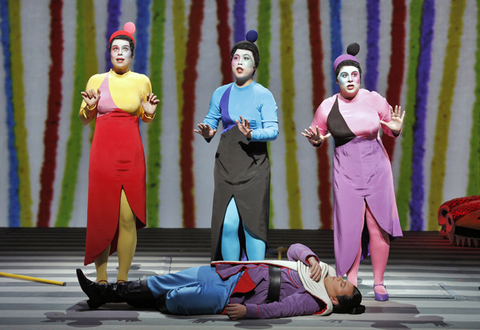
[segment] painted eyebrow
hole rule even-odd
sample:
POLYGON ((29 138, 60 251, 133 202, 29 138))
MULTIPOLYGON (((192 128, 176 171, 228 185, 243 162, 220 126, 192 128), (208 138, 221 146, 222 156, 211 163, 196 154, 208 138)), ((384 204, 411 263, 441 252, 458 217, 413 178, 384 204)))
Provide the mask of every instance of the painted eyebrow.
MULTIPOLYGON (((351 75, 355 74, 359 74, 359 71, 357 70, 355 71, 353 71, 349 74, 353 74, 351 75)), ((346 72, 340 72, 339 75, 342 75, 347 74, 347 75, 350 73, 346 72)))
POLYGON ((244 54, 240 54, 236 53, 236 54, 233 55, 236 56, 243 56, 241 57, 245 56, 252 57, 250 55, 246 53, 244 54))

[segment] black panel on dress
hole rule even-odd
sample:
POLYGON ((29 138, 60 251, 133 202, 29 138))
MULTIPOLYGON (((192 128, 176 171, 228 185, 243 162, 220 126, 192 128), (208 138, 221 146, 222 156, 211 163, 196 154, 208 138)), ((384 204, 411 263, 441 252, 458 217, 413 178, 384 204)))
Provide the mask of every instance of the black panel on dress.
POLYGON ((335 143, 335 147, 343 145, 354 139, 356 136, 350 129, 344 119, 339 110, 338 101, 338 95, 334 104, 328 116, 327 120, 327 124, 328 130, 334 138, 335 143))

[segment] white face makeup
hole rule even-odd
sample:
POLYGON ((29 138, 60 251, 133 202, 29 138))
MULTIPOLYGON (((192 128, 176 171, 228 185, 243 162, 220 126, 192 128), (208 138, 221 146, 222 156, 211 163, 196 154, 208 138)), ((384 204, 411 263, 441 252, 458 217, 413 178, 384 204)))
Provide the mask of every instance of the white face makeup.
POLYGON ((352 295, 354 290, 354 285, 350 282, 345 280, 341 277, 339 277, 327 276, 324 281, 325 286, 328 294, 329 296, 334 297, 345 295, 352 295))
POLYGON ((133 57, 132 52, 130 48, 130 44, 127 40, 116 39, 112 43, 110 54, 115 73, 124 73, 129 70, 129 66, 133 57))
POLYGON ((253 81, 253 75, 255 71, 254 57, 251 51, 242 49, 237 49, 233 57, 231 62, 232 70, 237 80, 237 84, 243 85, 243 86, 247 85, 253 81))
POLYGON ((359 70, 354 66, 345 66, 340 69, 340 71, 337 77, 337 82, 340 88, 340 92, 343 97, 347 99, 353 99, 357 94, 360 88, 360 82, 361 82, 359 70))

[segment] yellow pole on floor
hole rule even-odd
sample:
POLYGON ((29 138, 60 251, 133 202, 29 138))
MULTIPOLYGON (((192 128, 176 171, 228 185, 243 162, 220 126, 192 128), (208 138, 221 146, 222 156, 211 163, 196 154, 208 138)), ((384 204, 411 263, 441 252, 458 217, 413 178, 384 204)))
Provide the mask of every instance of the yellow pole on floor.
POLYGON ((27 276, 13 274, 0 272, 0 276, 18 279, 32 281, 34 281, 48 284, 52 284, 62 286, 66 286, 66 282, 63 282, 50 280, 39 278, 27 276))

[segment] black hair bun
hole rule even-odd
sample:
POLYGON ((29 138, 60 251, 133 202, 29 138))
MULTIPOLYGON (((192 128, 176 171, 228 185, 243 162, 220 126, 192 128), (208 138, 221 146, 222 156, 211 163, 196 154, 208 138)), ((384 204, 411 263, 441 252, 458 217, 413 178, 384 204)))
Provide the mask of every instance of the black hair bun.
POLYGON ((249 30, 246 35, 246 40, 251 42, 254 43, 258 38, 258 32, 255 30, 249 30))
POLYGON ((354 56, 358 54, 360 49, 360 45, 357 43, 351 43, 347 48, 347 54, 354 56))

